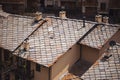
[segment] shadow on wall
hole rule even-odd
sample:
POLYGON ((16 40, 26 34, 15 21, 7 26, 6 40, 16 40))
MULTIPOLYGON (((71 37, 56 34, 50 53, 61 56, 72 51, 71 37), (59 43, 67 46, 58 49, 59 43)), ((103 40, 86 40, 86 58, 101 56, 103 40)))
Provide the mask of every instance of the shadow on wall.
POLYGON ((92 64, 88 62, 83 60, 79 60, 79 61, 75 63, 69 72, 70 73, 76 75, 74 76, 79 76, 79 77, 83 75, 92 65, 92 64))

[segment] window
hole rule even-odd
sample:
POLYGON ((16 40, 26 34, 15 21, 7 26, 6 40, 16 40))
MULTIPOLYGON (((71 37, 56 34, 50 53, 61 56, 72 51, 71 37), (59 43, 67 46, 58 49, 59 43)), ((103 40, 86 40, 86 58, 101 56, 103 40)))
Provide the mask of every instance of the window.
POLYGON ((41 65, 36 63, 36 71, 39 71, 40 73, 41 69, 41 65))
POLYGON ((101 11, 105 11, 106 9, 106 3, 101 3, 100 5, 100 9, 101 11))
POLYGON ((9 60, 10 55, 8 50, 4 50, 4 60, 7 61, 9 60))
POLYGON ((17 66, 20 67, 24 67, 25 69, 26 65, 26 60, 23 59, 19 57, 17 59, 17 66))

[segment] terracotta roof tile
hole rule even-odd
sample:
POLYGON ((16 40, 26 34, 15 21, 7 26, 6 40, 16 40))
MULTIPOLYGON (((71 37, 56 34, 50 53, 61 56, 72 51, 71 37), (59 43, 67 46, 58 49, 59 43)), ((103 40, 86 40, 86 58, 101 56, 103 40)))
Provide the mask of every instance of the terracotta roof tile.
POLYGON ((26 56, 22 55, 21 56, 21 57, 28 58, 36 62, 45 66, 49 66, 51 65, 62 55, 78 41, 89 29, 93 27, 94 24, 92 23, 86 23, 86 25, 90 25, 83 28, 82 27, 82 21, 76 20, 65 19, 65 20, 63 19, 51 17, 50 20, 51 18, 51 25, 49 25, 49 22, 47 22, 36 31, 35 34, 29 37, 29 41, 28 41, 30 45, 30 48, 28 52, 26 52, 26 56))
POLYGON ((119 27, 108 25, 104 26, 99 26, 96 28, 83 39, 80 43, 94 48, 101 49, 104 44, 117 32, 120 27, 119 27))
POLYGON ((95 66, 93 66, 90 68, 89 69, 86 73, 81 76, 82 79, 85 80, 89 80, 87 79, 94 80, 99 80, 97 79, 104 80, 119 80, 120 78, 120 57, 119 59, 120 53, 120 47, 118 46, 114 46, 114 47, 109 50, 111 50, 110 54, 112 54, 112 57, 111 57, 106 61, 103 62, 102 59, 105 54, 104 53, 100 60, 97 61, 98 64, 95 66))
POLYGON ((31 26, 32 23, 34 18, 32 17, 21 16, 15 15, 9 15, 11 16, 6 17, 8 18, 0 17, 0 47, 2 47, 11 51, 15 50, 16 47, 20 45, 21 42, 23 42, 23 40, 36 28, 34 27, 39 25, 37 24, 33 26, 31 26))

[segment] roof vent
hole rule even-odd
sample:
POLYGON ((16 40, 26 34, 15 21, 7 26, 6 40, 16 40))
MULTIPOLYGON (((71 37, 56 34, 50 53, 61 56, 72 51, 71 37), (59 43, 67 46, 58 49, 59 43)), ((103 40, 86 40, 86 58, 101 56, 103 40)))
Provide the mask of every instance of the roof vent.
POLYGON ((54 31, 53 28, 54 27, 48 27, 49 37, 51 39, 55 38, 54 37, 54 32, 52 31, 54 31))
POLYGON ((109 44, 111 47, 116 46, 114 45, 120 46, 120 43, 118 43, 112 40, 112 41, 109 42, 109 44))

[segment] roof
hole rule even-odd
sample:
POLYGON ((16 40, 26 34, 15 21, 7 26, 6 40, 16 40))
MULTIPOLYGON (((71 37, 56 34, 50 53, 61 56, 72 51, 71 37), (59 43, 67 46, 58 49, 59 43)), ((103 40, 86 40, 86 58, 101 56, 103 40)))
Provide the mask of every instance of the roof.
MULTIPOLYGON (((48 21, 43 24, 41 23, 45 20, 41 20, 39 23, 32 25, 34 17, 22 16, 14 15, 10 15, 6 17, 0 17, 0 26, 1 24, 0 31, 0 47, 7 49, 14 52, 14 54, 19 54, 19 50, 22 45, 21 45, 28 37, 29 49, 27 52, 22 52, 24 53, 19 55, 19 56, 26 59, 31 60, 34 62, 38 63, 47 67, 51 66, 61 56, 75 44, 76 44, 76 42, 80 41, 84 38, 86 38, 82 41, 82 45, 85 39, 88 43, 87 44, 90 42, 88 38, 86 39, 87 34, 89 37, 89 34, 93 28, 98 23, 87 21, 86 22, 86 27, 83 27, 82 25, 83 21, 82 20, 70 19, 62 19, 55 17, 47 17, 48 21)), ((109 39, 117 30, 117 28, 115 27, 110 27, 110 28, 108 31, 115 29, 114 32, 108 37, 104 39, 109 39)), ((106 25, 105 29, 107 30, 108 27, 106 25)), ((97 34, 97 33, 93 35, 94 38, 97 34)), ((102 30, 102 31, 106 32, 103 30, 102 30)), ((91 33, 90 36, 92 35, 91 33)), ((94 39, 93 42, 94 44, 94 39)))
POLYGON ((120 46, 114 46, 113 48, 112 46, 109 50, 109 54, 108 52, 109 55, 113 54, 112 55, 109 59, 105 60, 104 59, 103 57, 107 54, 106 53, 101 56, 102 57, 98 59, 94 65, 93 63, 93 65, 86 61, 81 60, 76 63, 69 72, 65 74, 65 76, 61 79, 64 80, 119 80, 120 78, 120 56, 119 58, 120 54, 120 46))
POLYGON ((91 48, 101 49, 110 38, 117 32, 120 27, 118 27, 114 25, 106 25, 102 26, 104 25, 100 25, 97 27, 86 36, 80 43, 88 46, 93 47, 91 48))
POLYGON ((1 14, 0 19, 0 47, 2 47, 9 50, 9 51, 13 51, 17 48, 15 47, 18 47, 29 34, 36 29, 36 26, 40 25, 38 24, 32 25, 33 19, 35 18, 26 16, 13 15, 10 15, 6 17, 4 15, 2 16, 1 14))
MULTIPOLYGON (((28 41, 30 46, 30 48, 28 52, 24 52, 26 53, 24 54, 19 55, 24 58, 26 58, 34 61, 40 64, 48 67, 52 65, 58 58, 67 52, 67 50, 73 46, 88 30, 89 32, 89 29, 93 27, 94 23, 86 23, 87 26, 84 28, 82 28, 82 21, 78 20, 64 19, 57 18, 53 17, 49 17, 49 21, 43 24, 43 26, 42 26, 31 36, 30 36, 28 41)), ((19 54, 17 53, 19 52, 15 53, 15 54, 19 54)))
POLYGON ((92 80, 120 80, 120 46, 115 46, 111 48, 110 47, 110 52, 108 53, 112 54, 112 57, 111 57, 106 61, 103 62, 102 59, 105 54, 104 53, 100 60, 97 61, 98 64, 95 66, 90 67, 88 71, 80 77, 84 80, 89 80, 87 79, 92 80))

